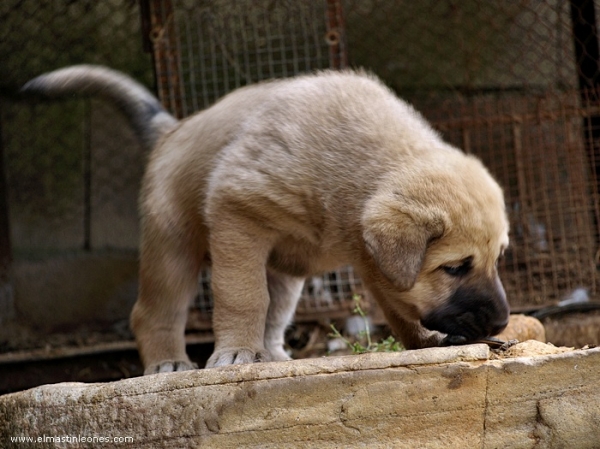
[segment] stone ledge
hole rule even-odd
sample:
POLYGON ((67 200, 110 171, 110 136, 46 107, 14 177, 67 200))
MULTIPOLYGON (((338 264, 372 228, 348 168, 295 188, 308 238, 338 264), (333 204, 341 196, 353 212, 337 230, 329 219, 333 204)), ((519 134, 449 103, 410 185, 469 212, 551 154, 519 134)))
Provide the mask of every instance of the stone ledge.
POLYGON ((0 446, 10 441, 11 436, 58 436, 65 435, 133 437, 135 443, 121 444, 117 447, 268 447, 401 447, 458 448, 597 447, 600 439, 600 348, 576 351, 525 342, 521 354, 552 353, 494 359, 485 345, 429 349, 396 353, 383 353, 237 366, 207 370, 155 375, 102 384, 67 383, 44 386, 0 397, 0 446))

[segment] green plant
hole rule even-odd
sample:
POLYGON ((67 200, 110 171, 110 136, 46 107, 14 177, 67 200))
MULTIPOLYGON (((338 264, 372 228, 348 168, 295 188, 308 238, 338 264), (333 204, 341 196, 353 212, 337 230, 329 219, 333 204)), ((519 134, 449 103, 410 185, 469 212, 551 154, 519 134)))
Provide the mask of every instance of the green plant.
POLYGON ((358 314, 364 321, 364 330, 360 331, 358 335, 358 340, 353 342, 342 335, 337 329, 334 324, 329 325, 334 333, 328 335, 333 338, 338 338, 344 341, 351 350, 353 354, 360 354, 370 352, 396 352, 404 349, 399 342, 395 340, 393 336, 389 336, 379 342, 373 342, 368 318, 366 314, 360 305, 361 300, 361 296, 356 293, 353 297, 355 304, 355 306, 352 313, 358 314))

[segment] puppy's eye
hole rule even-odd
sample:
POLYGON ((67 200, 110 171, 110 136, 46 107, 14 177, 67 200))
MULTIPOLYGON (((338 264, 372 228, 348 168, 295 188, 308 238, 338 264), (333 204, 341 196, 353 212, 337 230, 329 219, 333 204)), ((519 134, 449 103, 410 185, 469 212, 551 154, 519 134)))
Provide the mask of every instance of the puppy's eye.
POLYGON ((444 266, 442 267, 445 272, 449 275, 454 276, 459 276, 465 274, 466 270, 464 266, 465 265, 459 265, 457 266, 444 266))
POLYGON ((472 266, 472 258, 467 258, 457 265, 445 265, 441 267, 444 271, 447 274, 454 277, 459 277, 467 274, 471 270, 472 266))

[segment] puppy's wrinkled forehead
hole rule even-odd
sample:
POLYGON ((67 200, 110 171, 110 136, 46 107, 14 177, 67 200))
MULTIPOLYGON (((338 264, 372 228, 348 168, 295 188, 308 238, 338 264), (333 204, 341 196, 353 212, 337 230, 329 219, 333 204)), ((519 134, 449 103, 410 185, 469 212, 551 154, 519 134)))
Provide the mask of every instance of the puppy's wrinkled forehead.
POLYGON ((430 251, 445 260, 438 262, 453 265, 454 263, 458 264, 462 261, 469 259, 474 266, 489 268, 493 267, 508 245, 508 236, 506 232, 499 229, 489 229, 477 228, 481 230, 476 231, 467 227, 462 226, 451 229, 439 240, 431 244, 430 251))
POLYGON ((459 200, 461 206, 451 209, 449 216, 449 225, 443 239, 452 250, 448 249, 448 253, 457 252, 457 257, 461 254, 465 257, 473 257, 474 262, 484 264, 493 263, 509 244, 509 224, 505 209, 502 191, 495 183, 491 183, 485 188, 481 188, 477 191, 470 191, 459 200), (462 254, 466 252, 472 253, 467 255, 462 254))
POLYGON ((449 188, 445 194, 446 200, 446 228, 443 236, 435 246, 445 252, 449 259, 455 258, 459 260, 466 257, 472 257, 475 264, 492 265, 509 244, 509 224, 502 189, 480 162, 473 158, 468 157, 463 159, 462 163, 453 170, 446 173, 445 185, 449 188))

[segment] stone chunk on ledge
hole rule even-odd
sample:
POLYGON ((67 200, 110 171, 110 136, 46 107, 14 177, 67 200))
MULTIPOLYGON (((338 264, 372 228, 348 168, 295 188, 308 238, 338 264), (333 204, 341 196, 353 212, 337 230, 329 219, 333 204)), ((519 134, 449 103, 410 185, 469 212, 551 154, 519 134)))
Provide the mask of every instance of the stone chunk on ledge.
MULTIPOLYGON (((148 376, 101 384, 67 383, 43 386, 22 392, 0 396, 0 447, 28 447, 11 441, 11 437, 78 436, 87 437, 131 437, 134 441, 104 447, 167 448, 196 447, 208 448, 355 447, 384 448, 534 448, 598 448, 600 438, 600 348, 575 350, 529 341, 514 346, 506 357, 494 354, 483 344, 392 353, 382 353, 246 365, 148 376)), ((63 445, 67 447, 98 447, 82 443, 63 445)), ((34 447, 64 447, 50 443, 34 447)))

